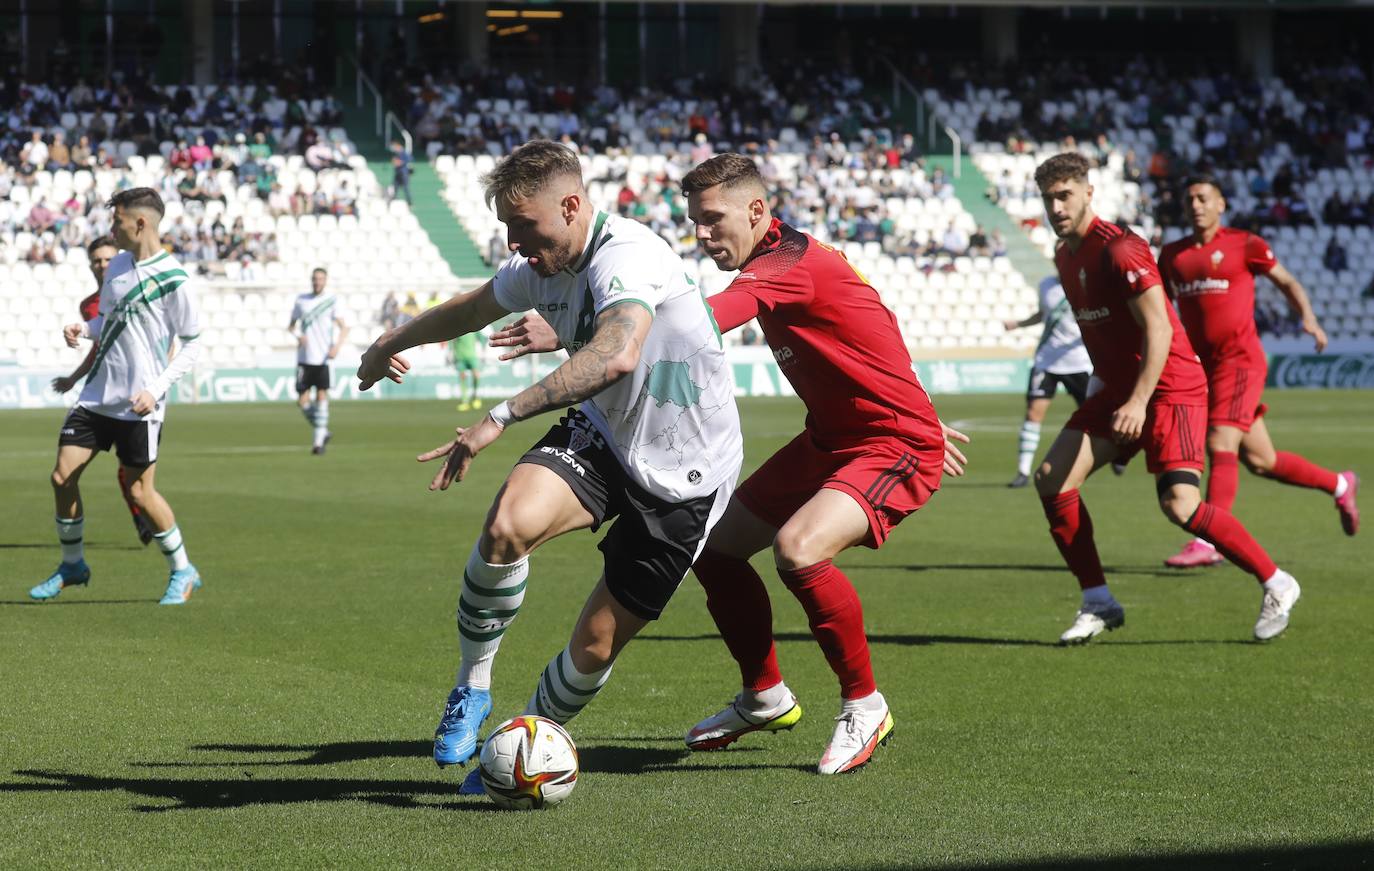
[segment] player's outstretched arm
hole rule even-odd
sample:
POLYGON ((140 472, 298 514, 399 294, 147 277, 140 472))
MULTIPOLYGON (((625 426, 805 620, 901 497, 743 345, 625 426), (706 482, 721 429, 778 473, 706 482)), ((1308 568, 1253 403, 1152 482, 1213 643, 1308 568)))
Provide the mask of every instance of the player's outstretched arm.
POLYGON ((1266 275, 1288 300, 1290 307, 1300 318, 1303 331, 1314 338, 1315 350, 1319 353, 1327 347, 1328 339, 1315 314, 1308 295, 1299 280, 1281 264, 1276 264, 1266 275))
POLYGON ((1010 331, 1021 328, 1033 326, 1041 323, 1043 319, 1043 315, 1040 311, 1036 311, 1035 313, 1021 320, 1007 319, 1003 321, 1003 326, 1006 331, 1010 331))
POLYGON ((495 407, 475 426, 457 429, 454 440, 417 457, 420 462, 448 457, 430 484, 429 490, 446 490, 455 479, 461 481, 476 454, 497 439, 509 423, 575 404, 593 396, 631 372, 637 367, 654 316, 638 302, 620 302, 606 308, 597 316, 591 340, 541 381, 495 407))
POLYGON ((1149 399, 1153 393, 1167 361, 1173 333, 1167 310, 1168 303, 1162 285, 1156 284, 1139 294, 1128 298, 1128 305, 1133 316, 1143 331, 1140 368, 1134 388, 1126 403, 1114 412, 1112 425, 1113 435, 1119 443, 1128 444, 1138 439, 1142 433, 1149 399))
POLYGON ((546 353, 562 349, 562 344, 552 326, 538 314, 532 312, 524 315, 514 322, 492 333, 489 338, 489 347, 503 347, 512 349, 498 357, 502 361, 512 360, 531 353, 546 353))
POLYGON ((511 312, 496 300, 492 280, 472 292, 454 297, 424 312, 412 320, 384 333, 364 352, 357 374, 360 390, 366 390, 385 377, 399 384, 410 366, 400 352, 418 345, 448 341, 456 337, 482 328, 511 312))

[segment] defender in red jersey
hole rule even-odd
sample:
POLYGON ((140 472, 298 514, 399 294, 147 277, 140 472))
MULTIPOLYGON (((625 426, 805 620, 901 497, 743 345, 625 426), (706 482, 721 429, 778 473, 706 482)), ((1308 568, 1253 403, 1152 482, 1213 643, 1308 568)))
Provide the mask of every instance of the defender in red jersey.
MULTIPOLYGON (((83 321, 90 322, 98 316, 100 291, 106 268, 111 259, 119 252, 111 236, 102 236, 95 239, 87 246, 90 270, 96 282, 96 291, 79 302, 79 310, 83 321)), ((154 532, 135 502, 129 488, 122 463, 117 470, 117 479, 121 492, 132 517, 140 543, 146 546, 153 540, 154 532)), ((79 366, 70 375, 55 377, 51 383, 52 390, 60 394, 68 392, 89 372, 94 363, 97 351, 97 343, 92 343, 90 351, 79 366)))
POLYGON ((1060 636, 1060 644, 1077 644, 1124 623, 1124 608, 1111 596, 1095 544, 1091 520, 1078 489, 1099 467, 1143 450, 1148 469, 1155 474, 1160 508, 1172 522, 1213 543, 1227 558, 1256 577, 1265 590, 1254 636, 1263 641, 1282 633, 1301 590, 1291 575, 1279 570, 1241 524, 1226 511, 1202 502, 1200 488, 1207 409, 1205 374, 1165 296, 1156 264, 1143 238, 1098 218, 1092 211, 1088 160, 1076 153, 1063 153, 1043 162, 1035 174, 1052 228, 1062 242, 1056 254, 1056 266, 1102 386, 1068 421, 1034 476, 1055 543, 1082 588, 1082 604, 1071 627, 1060 636))
MULTIPOLYGON (((1221 226, 1221 217, 1226 204, 1219 182, 1209 174, 1189 177, 1184 186, 1193 228, 1192 235, 1165 246, 1160 257, 1160 270, 1170 295, 1176 300, 1181 321, 1206 370, 1210 393, 1207 440, 1210 471, 1206 503, 1230 511, 1236 494, 1240 461, 1253 473, 1294 485, 1322 490, 1334 496, 1345 534, 1354 535, 1360 522, 1356 500, 1358 478, 1352 470, 1338 473, 1321 467, 1298 455, 1275 450, 1262 417, 1267 409, 1261 400, 1267 374, 1267 359, 1254 322, 1255 275, 1266 276, 1284 294, 1320 353, 1328 342, 1301 283, 1279 263, 1268 243, 1253 233, 1221 226)), ((1180 568, 1218 564, 1223 559, 1208 542, 1196 538, 1164 564, 1180 568)))
MULTIPOLYGON (((764 184, 752 159, 730 153, 709 159, 682 180, 700 246, 721 270, 741 270, 729 287, 708 300, 722 332, 757 318, 780 367, 808 409, 804 431, 765 462, 738 489, 694 566, 721 635, 740 667, 743 688, 729 706, 690 729, 685 743, 697 751, 724 748, 749 732, 789 729, 801 718, 801 708, 781 677, 772 632, 771 607, 764 583, 747 560, 771 545, 780 578, 802 604, 813 632, 841 686, 841 709, 833 736, 817 768, 825 775, 863 766, 893 729, 893 717, 874 680, 859 598, 850 580, 831 562, 839 552, 858 545, 878 548, 902 519, 922 507, 939 487, 942 471, 960 475, 965 457, 946 438, 967 442, 966 436, 944 427, 914 371, 896 320, 873 288, 839 252, 771 217, 764 184)), ((520 347, 502 359, 556 348, 556 339, 541 320, 529 316, 492 336, 492 345, 520 347)))

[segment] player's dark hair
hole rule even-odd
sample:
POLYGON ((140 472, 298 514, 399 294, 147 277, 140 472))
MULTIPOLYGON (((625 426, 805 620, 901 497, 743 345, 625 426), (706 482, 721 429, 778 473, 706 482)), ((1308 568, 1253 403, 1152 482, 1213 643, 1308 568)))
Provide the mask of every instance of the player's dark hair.
POLYGON ((156 211, 160 218, 165 215, 165 209, 162 199, 155 189, 147 187, 136 187, 117 192, 109 199, 107 206, 112 209, 120 207, 129 208, 144 208, 156 211))
POLYGON ((1220 181, 1215 175, 1208 173, 1196 173, 1186 176, 1183 180, 1182 187, 1182 191, 1186 193, 1189 188, 1195 185, 1207 185, 1211 186, 1225 199, 1226 195, 1225 190, 1220 181))
POLYGON ((1042 191, 1049 187, 1064 181, 1073 180, 1087 182, 1091 165, 1087 158, 1076 152, 1065 152, 1050 157, 1037 167, 1034 177, 1037 185, 1042 191))
POLYGON ((682 180, 681 187, 684 194, 698 193, 721 184, 728 189, 748 184, 756 185, 760 190, 766 190, 763 179, 754 160, 749 157, 736 153, 724 153, 708 159, 687 173, 682 180))
POLYGON ((563 144, 547 140, 533 140, 516 148, 490 171, 480 178, 487 204, 491 206, 498 200, 508 203, 529 198, 541 190, 553 179, 565 177, 575 178, 580 188, 582 184, 581 165, 575 152, 563 144))
POLYGON ((92 240, 87 246, 88 255, 93 255, 94 251, 102 247, 118 247, 112 237, 108 235, 102 235, 92 240))
POLYGON ((328 271, 323 267, 315 267, 312 271, 312 276, 317 273, 322 274, 328 275, 328 271))

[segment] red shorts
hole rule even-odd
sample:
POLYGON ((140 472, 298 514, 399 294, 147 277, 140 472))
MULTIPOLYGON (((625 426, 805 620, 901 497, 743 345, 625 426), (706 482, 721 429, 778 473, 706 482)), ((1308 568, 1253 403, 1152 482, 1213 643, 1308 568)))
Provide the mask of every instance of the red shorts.
POLYGON ((736 490, 735 495, 750 512, 776 528, 781 528, 800 508, 822 489, 838 490, 850 496, 865 510, 871 531, 864 545, 875 549, 881 546, 890 532, 904 517, 922 507, 938 488, 943 471, 944 447, 921 447, 898 437, 877 437, 834 449, 826 449, 815 442, 810 432, 804 431, 773 455, 736 490))
MULTIPOLYGON (((1142 436, 1132 445, 1118 445, 1118 462, 1125 462, 1143 449, 1148 471, 1157 474, 1177 469, 1192 469, 1200 472, 1204 469, 1207 419, 1207 408, 1200 404, 1177 404, 1152 401, 1148 406, 1142 436)), ((1079 431, 1091 436, 1112 440, 1112 415, 1121 404, 1118 398, 1099 393, 1085 401, 1069 419, 1064 428, 1079 431)))
POLYGON ((1208 372, 1209 410, 1208 421, 1211 426, 1229 426, 1248 432, 1256 419, 1262 416, 1267 408, 1261 401, 1267 376, 1267 367, 1257 367, 1230 362, 1222 362, 1208 372))

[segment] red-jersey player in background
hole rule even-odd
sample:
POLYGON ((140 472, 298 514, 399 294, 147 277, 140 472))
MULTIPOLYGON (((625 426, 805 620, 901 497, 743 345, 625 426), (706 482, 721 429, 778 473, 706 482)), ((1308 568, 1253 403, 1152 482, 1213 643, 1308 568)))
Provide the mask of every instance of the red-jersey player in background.
POLYGON ((1264 550, 1228 511, 1202 502, 1199 486, 1203 463, 1207 409, 1206 376, 1166 297, 1154 260, 1144 239, 1094 216, 1088 161, 1078 153, 1062 153, 1040 164, 1035 175, 1052 228, 1062 242, 1055 255, 1056 266, 1102 387, 1071 416, 1034 476, 1055 543, 1082 588, 1082 604, 1071 627, 1061 635, 1060 644, 1077 644, 1124 623, 1124 610, 1109 591, 1094 540, 1091 520, 1078 489, 1101 466, 1143 450, 1148 470, 1155 475, 1160 508, 1172 522, 1213 543, 1227 558, 1256 577, 1264 591, 1254 637, 1263 641, 1282 633, 1301 590, 1291 575, 1277 568, 1264 550))
MULTIPOLYGON (((88 244, 89 267, 96 282, 96 291, 78 304, 82 320, 89 322, 98 316, 100 291, 104 278, 104 273, 109 261, 119 252, 111 236, 100 236, 88 244)), ((146 546, 151 542, 154 532, 133 500, 124 472, 124 468, 121 464, 117 471, 118 484, 132 517, 140 542, 146 546)), ((51 382, 52 389, 59 394, 67 392, 88 373, 94 362, 98 343, 92 343, 89 353, 75 371, 68 376, 59 376, 51 382)))
MULTIPOLYGON (((919 509, 939 487, 942 469, 961 475, 963 456, 944 439, 968 440, 943 426, 915 374, 896 320, 870 285, 840 253, 770 216, 764 182, 751 158, 727 153, 704 162, 685 176, 682 184, 701 247, 721 271, 742 270, 728 288, 708 299, 721 331, 729 331, 757 317, 781 370, 807 407, 806 428, 741 484, 694 567, 721 635, 740 667, 743 688, 729 706, 690 729, 686 745, 698 751, 723 748, 751 731, 788 729, 800 719, 801 708, 781 677, 773 638, 771 607, 764 583, 747 560, 771 545, 779 576, 803 606, 814 634, 841 686, 841 709, 832 738, 817 768, 821 774, 841 773, 863 766, 894 727, 889 706, 875 684, 859 598, 851 582, 831 561, 839 552, 858 545, 877 549, 903 517, 919 509)), ((529 316, 510 329, 493 334, 492 345, 529 345, 508 357, 554 347, 536 320, 529 316)))
MULTIPOLYGON (((1281 265, 1266 242, 1252 233, 1222 226, 1221 216, 1226 204, 1219 182, 1211 175, 1197 175, 1185 180, 1186 201, 1194 233, 1163 247, 1158 264, 1170 296, 1176 298, 1179 316, 1206 372, 1209 389, 1207 447, 1210 471, 1206 503, 1230 512, 1238 486, 1238 461, 1253 473, 1292 485, 1322 490, 1333 495, 1345 534, 1354 535, 1360 522, 1356 500, 1358 478, 1351 470, 1337 474, 1295 454, 1275 450, 1262 417, 1266 409, 1261 399, 1267 375, 1267 359, 1254 322, 1255 275, 1264 275, 1280 289, 1301 319, 1302 329, 1314 338, 1317 352, 1324 350, 1327 339, 1298 280, 1281 265)), ((1195 539, 1164 563, 1172 567, 1206 566, 1222 562, 1222 557, 1203 539, 1195 539)))

